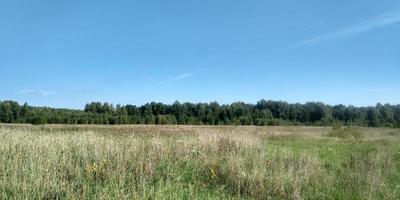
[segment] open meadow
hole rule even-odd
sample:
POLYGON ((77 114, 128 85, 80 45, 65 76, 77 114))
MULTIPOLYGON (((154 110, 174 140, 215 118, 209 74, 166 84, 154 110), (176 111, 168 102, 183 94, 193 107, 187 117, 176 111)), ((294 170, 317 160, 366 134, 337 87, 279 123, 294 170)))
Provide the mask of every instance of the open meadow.
POLYGON ((4 125, 0 126, 0 199, 400 199, 400 129, 383 128, 337 127, 266 127, 244 126, 163 126, 148 125, 126 126, 102 126, 46 125, 41 126, 23 125, 4 125))

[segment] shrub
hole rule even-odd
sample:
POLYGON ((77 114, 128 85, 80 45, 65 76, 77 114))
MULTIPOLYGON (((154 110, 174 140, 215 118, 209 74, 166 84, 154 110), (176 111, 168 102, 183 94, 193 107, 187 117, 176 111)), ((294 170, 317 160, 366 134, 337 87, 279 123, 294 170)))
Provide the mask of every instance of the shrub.
POLYGON ((41 125, 46 124, 46 119, 42 116, 38 116, 34 117, 31 121, 31 124, 36 125, 41 125))
POLYGON ((342 128, 340 124, 335 124, 332 129, 332 131, 327 135, 330 137, 334 137, 346 139, 351 139, 349 138, 357 139, 361 139, 362 137, 362 133, 357 129, 351 126, 348 126, 344 128, 342 128))

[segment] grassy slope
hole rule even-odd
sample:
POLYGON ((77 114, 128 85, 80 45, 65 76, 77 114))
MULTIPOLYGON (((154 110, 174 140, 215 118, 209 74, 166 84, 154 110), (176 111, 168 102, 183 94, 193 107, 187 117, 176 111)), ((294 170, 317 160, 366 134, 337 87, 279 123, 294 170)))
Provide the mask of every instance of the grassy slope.
POLYGON ((361 136, 356 138, 348 137, 343 138, 331 137, 331 128, 294 127, 174 126, 60 126, 0 125, 0 199, 186 199, 269 199, 400 199, 400 131, 396 129, 378 129, 358 128, 361 136))

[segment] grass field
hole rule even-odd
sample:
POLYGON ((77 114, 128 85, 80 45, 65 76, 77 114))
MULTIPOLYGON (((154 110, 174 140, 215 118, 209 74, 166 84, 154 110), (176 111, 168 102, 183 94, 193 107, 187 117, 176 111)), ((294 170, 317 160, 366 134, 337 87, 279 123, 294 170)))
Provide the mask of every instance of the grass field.
POLYGON ((343 128, 301 127, 187 126, 69 126, 56 125, 42 126, 19 125, 0 125, 0 199, 400 199, 400 129, 362 128, 343 128))

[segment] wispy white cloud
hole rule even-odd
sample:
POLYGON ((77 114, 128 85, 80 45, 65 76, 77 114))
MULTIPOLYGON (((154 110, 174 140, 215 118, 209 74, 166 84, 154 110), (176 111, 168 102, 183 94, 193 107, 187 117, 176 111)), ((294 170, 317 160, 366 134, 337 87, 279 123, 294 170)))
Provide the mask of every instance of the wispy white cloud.
POLYGON ((395 24, 400 22, 400 9, 396 9, 368 19, 354 25, 345 27, 336 31, 311 38, 305 40, 293 46, 300 46, 305 45, 312 44, 328 40, 342 37, 350 35, 360 34, 379 28, 395 24))
POLYGON ((167 80, 163 81, 162 81, 158 84, 164 84, 177 81, 188 78, 196 74, 196 72, 189 72, 191 73, 187 73, 181 74, 177 76, 167 80))
POLYGON ((53 95, 54 93, 53 91, 41 90, 21 90, 20 93, 24 95, 37 96, 46 96, 53 95))

